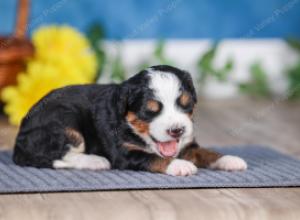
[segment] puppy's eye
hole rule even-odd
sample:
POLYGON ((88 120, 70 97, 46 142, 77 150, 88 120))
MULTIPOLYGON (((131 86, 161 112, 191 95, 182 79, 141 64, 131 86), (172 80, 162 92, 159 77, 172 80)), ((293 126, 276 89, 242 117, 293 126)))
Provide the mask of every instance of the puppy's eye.
POLYGON ((191 98, 189 94, 187 92, 183 92, 179 98, 179 102, 180 106, 185 107, 189 106, 191 102, 191 98))
POLYGON ((161 107, 159 102, 155 100, 148 100, 147 103, 147 109, 148 111, 156 113, 159 112, 161 107))
POLYGON ((177 100, 177 104, 184 112, 188 113, 192 113, 193 109, 193 102, 191 97, 189 93, 184 91, 178 98, 177 100))

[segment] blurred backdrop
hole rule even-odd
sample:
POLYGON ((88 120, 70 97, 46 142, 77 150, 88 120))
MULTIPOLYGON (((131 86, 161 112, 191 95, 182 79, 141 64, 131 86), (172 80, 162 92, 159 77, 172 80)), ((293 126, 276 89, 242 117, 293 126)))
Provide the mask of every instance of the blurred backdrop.
MULTIPOLYGON (((256 0, 249 0, 243 1, 235 0, 227 1, 217 0, 213 1, 205 0, 200 1, 194 0, 155 0, 151 1, 141 0, 78 0, 74 1, 70 0, 32 0, 29 22, 29 28, 30 32, 41 25, 50 24, 68 24, 84 32, 87 30, 91 23, 96 21, 102 24, 108 39, 120 40, 121 39, 151 39, 162 38, 185 39, 195 39, 204 38, 213 39, 236 38, 282 38, 294 36, 300 36, 300 3, 296 0, 268 0, 264 1, 256 0)), ((18 0, 3 0, 0 2, 1 16, 0 23, 1 29, 1 33, 8 34, 12 32, 14 26, 16 9, 18 0)))
POLYGON ((194 78, 199 95, 208 98, 229 98, 241 96, 247 96, 259 99, 277 99, 294 100, 300 97, 300 42, 300 0, 287 0, 217 1, 177 0, 126 0, 122 1, 112 0, 31 0, 0 0, 0 33, 1 37, 0 54, 0 84, 2 100, 5 104, 4 110, 10 117, 11 123, 18 124, 25 113, 36 101, 51 89, 71 84, 99 82, 97 83, 119 82, 148 66, 160 64, 169 64, 190 71, 194 78))

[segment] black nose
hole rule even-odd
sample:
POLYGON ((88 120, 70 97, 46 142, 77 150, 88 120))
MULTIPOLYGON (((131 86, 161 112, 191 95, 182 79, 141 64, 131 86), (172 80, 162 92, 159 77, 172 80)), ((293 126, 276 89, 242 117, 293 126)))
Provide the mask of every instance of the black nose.
POLYGON ((184 133, 185 129, 184 127, 173 127, 175 128, 171 128, 167 130, 167 132, 171 137, 175 138, 179 138, 184 133))

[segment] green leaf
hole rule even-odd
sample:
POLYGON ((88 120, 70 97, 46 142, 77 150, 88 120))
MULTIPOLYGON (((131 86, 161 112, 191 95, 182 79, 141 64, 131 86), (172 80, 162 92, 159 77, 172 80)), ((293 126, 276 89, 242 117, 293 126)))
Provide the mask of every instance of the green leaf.
POLYGON ((97 45, 99 41, 100 40, 104 39, 105 36, 104 31, 102 27, 99 23, 94 23, 88 28, 87 35, 87 36, 93 47, 97 45))
POLYGON ((286 42, 289 43, 287 44, 297 51, 300 52, 300 40, 295 38, 289 38, 287 40, 286 38, 286 42))
POLYGON ((97 23, 93 23, 88 29, 87 33, 87 37, 95 54, 98 66, 97 73, 95 79, 96 82, 99 77, 100 77, 103 70, 104 64, 106 60, 106 56, 105 51, 102 44, 102 40, 104 39, 104 31, 101 25, 97 23))
POLYGON ((212 67, 212 63, 215 56, 216 51, 217 47, 217 45, 215 45, 206 52, 202 55, 202 56, 198 61, 198 67, 203 71, 207 71, 207 72, 211 71, 212 67))
POLYGON ((300 98, 300 59, 295 65, 295 66, 289 69, 287 73, 289 83, 289 87, 288 94, 289 99, 293 100, 298 99, 300 98))
POLYGON ((154 52, 154 56, 158 58, 159 60, 162 56, 163 57, 164 48, 165 44, 165 41, 163 40, 159 40, 156 44, 154 52))
POLYGON ((120 52, 119 50, 118 53, 116 57, 115 57, 113 61, 112 66, 111 78, 116 82, 121 82, 125 80, 126 78, 126 72, 125 68, 121 59, 120 52))
POLYGON ((250 72, 251 78, 249 82, 239 84, 239 88, 242 93, 258 98, 258 97, 262 97, 266 98, 271 97, 271 91, 268 84, 267 74, 265 72, 260 63, 255 63, 250 66, 250 72))
MULTIPOLYGON (((289 84, 288 90, 287 93, 289 99, 291 100, 295 100, 300 98, 300 59, 298 59, 298 61, 291 67, 286 71, 289 84)), ((291 48, 292 47, 296 52, 300 53, 300 39, 294 38, 289 38, 285 40, 291 48)))
POLYGON ((214 43, 214 45, 201 56, 198 60, 197 64, 197 68, 199 76, 198 81, 199 79, 200 84, 204 84, 209 76, 223 82, 227 80, 229 74, 233 68, 234 63, 232 59, 230 58, 228 59, 222 68, 218 69, 213 66, 213 62, 218 48, 218 43, 214 43))
POLYGON ((174 63, 166 57, 164 53, 165 49, 165 41, 163 40, 159 40, 156 44, 153 54, 153 57, 160 63, 158 64, 165 65, 171 65, 174 63))

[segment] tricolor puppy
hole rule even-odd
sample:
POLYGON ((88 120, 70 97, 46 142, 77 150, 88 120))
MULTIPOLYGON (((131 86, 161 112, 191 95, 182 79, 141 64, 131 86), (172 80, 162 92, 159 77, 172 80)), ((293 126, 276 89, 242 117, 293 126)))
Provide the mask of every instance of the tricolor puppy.
POLYGON ((247 169, 247 165, 243 159, 235 156, 223 155, 200 147, 194 140, 192 116, 194 107, 196 103, 196 95, 190 74, 174 67, 162 65, 164 66, 154 66, 142 71, 121 84, 99 85, 86 85, 70 86, 52 91, 38 102, 29 112, 22 122, 16 141, 13 158, 16 164, 24 166, 44 167, 57 169, 66 168, 99 170, 116 169, 123 169, 140 170, 163 173, 176 176, 182 176, 191 175, 197 172, 197 168, 207 168, 231 171, 247 169))

